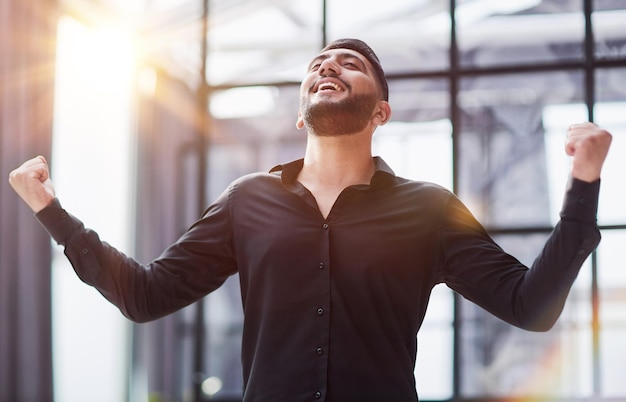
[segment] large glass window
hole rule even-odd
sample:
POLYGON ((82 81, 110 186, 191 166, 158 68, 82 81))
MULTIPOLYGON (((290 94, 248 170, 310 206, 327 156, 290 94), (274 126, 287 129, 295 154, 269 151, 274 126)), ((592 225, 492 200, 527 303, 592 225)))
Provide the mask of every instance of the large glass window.
MULTIPOLYGON (((130 92, 133 63, 131 45, 123 33, 104 26, 90 27, 66 16, 59 21, 58 28, 53 144, 51 166, 56 193, 62 200, 64 207, 81 218, 87 227, 98 228, 99 234, 127 254, 133 254, 133 201, 134 144, 132 133, 130 92)), ((55 246, 52 263, 52 296, 54 375, 54 396, 57 401, 78 402, 88 400, 99 402, 123 399, 126 393, 126 373, 120 358, 128 353, 129 322, 122 317, 118 310, 93 289, 78 280, 61 247, 55 246)))
POLYGON ((356 0, 327 0, 327 28, 329 40, 345 37, 353 37, 362 39, 375 49, 388 74, 393 73, 438 70, 449 68, 450 26, 449 1, 439 0, 386 0, 383 5, 379 2, 356 0))
POLYGON ((547 225, 554 221, 560 209, 550 209, 561 204, 567 179, 567 159, 562 146, 569 124, 587 119, 585 108, 567 109, 568 113, 556 113, 555 107, 572 103, 579 104, 582 99, 583 78, 581 72, 564 72, 488 75, 463 79, 460 86, 459 103, 461 114, 459 136, 460 147, 458 158, 460 172, 458 186, 460 196, 471 206, 474 213, 484 225, 495 227, 518 227, 547 225), (560 149, 553 149, 554 137, 561 144, 560 149), (558 176, 551 174, 558 169, 558 176))
POLYGON ((608 59, 623 60, 626 55, 626 49, 624 45, 624 41, 623 24, 626 19, 626 0, 592 0, 593 13, 592 16, 595 45, 595 56, 601 59, 608 59))
MULTIPOLYGON (((547 333, 535 333, 521 330, 502 322, 470 302, 464 301, 461 307, 461 354, 460 359, 461 393, 464 398, 488 399, 519 398, 542 398, 549 401, 561 399, 569 401, 574 398, 591 395, 593 387, 592 343, 591 322, 590 264, 586 264, 581 271, 581 276, 570 293, 566 306, 556 326, 547 333)), ((517 257, 525 264, 531 264, 545 242, 547 234, 505 234, 496 236, 495 240, 505 249, 517 257)))
POLYGON ((235 2, 212 0, 209 7, 210 12, 208 38, 209 47, 207 79, 210 84, 226 84, 262 83, 288 81, 299 81, 312 53, 316 52, 322 43, 322 32, 320 28, 322 21, 322 8, 319 2, 304 0, 280 1, 253 1, 235 2))
MULTIPOLYGON (((272 43, 271 33, 241 31, 235 27, 269 21, 274 27, 288 26, 284 15, 301 16, 307 31, 316 33, 320 23, 328 41, 338 37, 360 37, 372 45, 385 65, 390 84, 393 120, 375 133, 374 152, 384 157, 399 175, 418 180, 433 181, 456 191, 504 248, 529 266, 540 251, 552 226, 556 224, 568 178, 569 159, 562 148, 568 125, 594 117, 616 134, 612 154, 625 154, 619 132, 624 131, 623 106, 623 68, 590 70, 585 64, 585 8, 581 1, 458 1, 455 12, 458 58, 450 56, 451 30, 448 2, 393 0, 382 10, 359 1, 343 0, 315 3, 242 8, 242 14, 228 22, 217 7, 214 28, 209 30, 212 59, 208 82, 257 84, 294 81, 294 85, 253 87, 215 91, 211 104, 215 130, 209 169, 213 195, 239 174, 300 157, 305 137, 294 128, 297 100, 297 85, 307 59, 319 49, 321 37, 314 35, 291 46, 293 27, 287 28, 286 41, 279 47, 272 43), (595 103, 590 103, 589 73, 595 77, 595 103), (264 107, 246 112, 246 104, 264 107)), ((454 303, 453 293, 444 286, 435 288, 427 317, 418 339, 419 349, 415 373, 420 398, 428 400, 542 397, 563 400, 593 395, 626 397, 623 386, 612 373, 625 370, 619 353, 609 353, 623 334, 626 321, 618 318, 624 290, 614 253, 623 237, 611 231, 598 254, 583 267, 556 328, 544 334, 531 333, 511 327, 468 302, 454 303)), ((230 309, 238 290, 234 282, 208 298, 209 349, 207 357, 212 385, 219 379, 224 395, 234 395, 239 384, 232 370, 238 357, 241 316, 230 309)), ((625 9, 619 2, 595 2, 595 57, 624 61, 625 35, 615 27, 625 9)), ((603 183, 599 223, 609 225, 626 225, 624 210, 616 205, 624 199, 617 177, 624 168, 616 158, 609 158, 603 183)))
POLYGON ((626 393, 626 384, 623 376, 618 373, 624 373, 624 361, 626 361, 626 349, 622 347, 624 339, 626 339, 626 324, 623 313, 626 309, 626 272, 623 261, 622 251, 626 242, 626 230, 615 230, 604 234, 604 238, 598 250, 599 273, 600 305, 599 311, 602 328, 599 343, 599 362, 600 390, 603 395, 615 397, 624 397, 626 393))
MULTIPOLYGON (((196 91, 201 81, 208 96, 207 194, 210 202, 236 177, 302 157, 306 135, 295 128, 300 80, 309 61, 326 42, 341 37, 359 37, 374 47, 387 72, 393 116, 391 122, 376 131, 373 152, 383 157, 399 175, 416 180, 433 181, 456 192, 503 248, 530 266, 559 217, 571 161, 562 149, 569 124, 593 119, 615 135, 602 180, 599 219, 604 241, 583 267, 557 325, 549 333, 531 333, 515 329, 454 294, 444 286, 436 287, 420 334, 415 375, 420 399, 427 401, 529 399, 556 401, 625 399, 626 351, 622 345, 626 330, 626 281, 619 253, 626 242, 626 216, 623 174, 626 151, 626 30, 626 1, 592 0, 451 1, 430 0, 300 0, 294 1, 208 0, 206 73, 199 78, 201 41, 190 41, 187 35, 199 28, 200 3, 157 1, 179 21, 168 32, 165 68, 196 91)), ((241 400, 240 345, 243 315, 236 276, 204 300, 202 316, 187 308, 179 317, 185 330, 176 334, 181 353, 176 374, 180 400, 187 400, 200 376, 203 387, 196 400, 241 400), (191 366, 200 353, 203 370, 191 366)))
POLYGON ((623 207, 623 203, 626 192, 624 188, 624 177, 622 173, 626 171, 623 155, 626 155, 626 115, 624 111, 626 107, 626 88, 619 82, 626 82, 626 68, 597 69, 595 76, 596 88, 596 103, 594 109, 595 120, 600 124, 610 128, 613 135, 610 153, 607 158, 605 172, 603 176, 599 213, 599 223, 606 225, 617 225, 626 223, 626 211, 623 207))
POLYGON ((584 37, 585 23, 581 0, 551 1, 529 0, 504 1, 490 0, 467 0, 459 1, 455 12, 461 64, 467 67, 514 66, 563 61, 582 60, 584 56, 584 37))

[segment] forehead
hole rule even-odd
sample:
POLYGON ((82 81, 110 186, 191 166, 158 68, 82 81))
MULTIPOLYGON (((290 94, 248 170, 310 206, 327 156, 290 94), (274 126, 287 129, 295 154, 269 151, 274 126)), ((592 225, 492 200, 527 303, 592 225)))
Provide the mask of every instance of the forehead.
POLYGON ((331 49, 324 51, 320 53, 315 57, 313 59, 310 64, 331 58, 343 59, 350 58, 355 58, 361 61, 365 66, 370 67, 370 64, 366 57, 360 53, 350 49, 339 48, 335 49, 331 49))

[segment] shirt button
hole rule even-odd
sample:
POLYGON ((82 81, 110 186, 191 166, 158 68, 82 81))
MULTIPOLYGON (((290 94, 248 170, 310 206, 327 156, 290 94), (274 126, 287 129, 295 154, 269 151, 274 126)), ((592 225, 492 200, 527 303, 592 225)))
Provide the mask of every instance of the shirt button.
POLYGON ((86 248, 84 248, 81 250, 82 254, 86 254, 90 251, 86 248))
POLYGON ((324 313, 324 312, 323 308, 318 308, 317 310, 317 314, 319 315, 323 315, 324 313))
POLYGON ((324 353, 323 348, 319 347, 316 349, 316 353, 319 355, 322 355, 324 353))
POLYGON ((325 264, 323 262, 319 263, 319 266, 318 266, 320 270, 325 268, 325 264))
POLYGON ((326 223, 323 224, 323 229, 328 229, 329 225, 326 223))
POLYGON ((314 396, 315 396, 315 399, 320 399, 321 397, 321 392, 317 391, 319 392, 316 392, 314 396))

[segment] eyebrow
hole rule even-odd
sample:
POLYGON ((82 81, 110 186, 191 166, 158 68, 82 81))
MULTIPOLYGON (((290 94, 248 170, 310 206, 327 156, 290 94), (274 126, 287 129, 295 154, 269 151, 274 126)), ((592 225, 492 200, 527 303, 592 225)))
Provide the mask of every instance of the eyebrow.
MULTIPOLYGON (((368 70, 366 63, 362 60, 356 55, 352 53, 346 52, 336 54, 336 56, 339 60, 352 59, 356 60, 361 67, 365 70, 368 70)), ((320 54, 312 60, 309 64, 308 69, 310 70, 311 67, 318 62, 325 60, 332 56, 328 54, 320 54)))

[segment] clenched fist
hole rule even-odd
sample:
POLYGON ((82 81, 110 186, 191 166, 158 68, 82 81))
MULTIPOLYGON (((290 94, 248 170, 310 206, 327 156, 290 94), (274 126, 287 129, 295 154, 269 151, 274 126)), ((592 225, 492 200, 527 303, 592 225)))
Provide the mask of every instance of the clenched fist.
POLYGON ((35 213, 40 211, 51 203, 55 197, 55 191, 49 176, 49 170, 47 160, 42 156, 38 156, 25 162, 19 167, 11 172, 9 176, 9 180, 10 184, 16 192, 35 213))
POLYGON ((567 155, 572 156, 572 169, 571 173, 573 177, 588 182, 592 182, 600 178, 602 166, 606 158, 612 139, 611 134, 605 130, 592 123, 586 122, 587 123, 574 124, 569 127, 565 148, 567 155))

